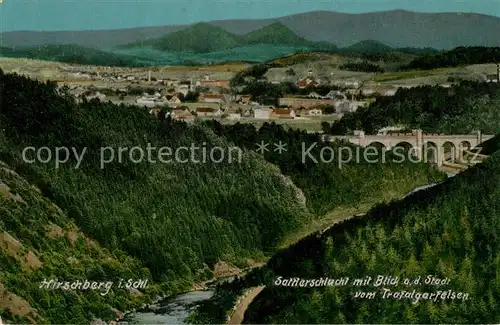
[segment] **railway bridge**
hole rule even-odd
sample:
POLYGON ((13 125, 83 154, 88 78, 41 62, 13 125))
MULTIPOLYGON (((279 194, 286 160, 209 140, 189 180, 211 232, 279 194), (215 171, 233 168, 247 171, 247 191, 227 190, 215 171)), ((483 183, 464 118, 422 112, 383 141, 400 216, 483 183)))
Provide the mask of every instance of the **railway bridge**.
POLYGON ((432 133, 425 133, 421 130, 414 130, 408 133, 395 133, 380 135, 366 135, 364 131, 360 130, 354 132, 354 136, 341 136, 323 135, 325 141, 334 141, 343 140, 364 147, 379 147, 390 150, 396 147, 405 147, 412 150, 412 154, 421 160, 434 162, 440 166, 446 161, 461 161, 466 152, 478 146, 482 143, 494 137, 496 135, 486 135, 478 131, 473 134, 457 135, 452 135, 432 133))

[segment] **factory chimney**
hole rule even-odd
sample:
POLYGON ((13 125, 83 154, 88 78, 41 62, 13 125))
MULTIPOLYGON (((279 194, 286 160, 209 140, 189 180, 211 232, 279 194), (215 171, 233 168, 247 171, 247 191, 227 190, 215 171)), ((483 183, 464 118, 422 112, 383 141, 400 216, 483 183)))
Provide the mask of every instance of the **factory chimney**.
POLYGON ((151 72, 149 69, 148 74, 148 82, 151 82, 151 72))
POLYGON ((500 64, 497 63, 497 82, 500 83, 500 64))

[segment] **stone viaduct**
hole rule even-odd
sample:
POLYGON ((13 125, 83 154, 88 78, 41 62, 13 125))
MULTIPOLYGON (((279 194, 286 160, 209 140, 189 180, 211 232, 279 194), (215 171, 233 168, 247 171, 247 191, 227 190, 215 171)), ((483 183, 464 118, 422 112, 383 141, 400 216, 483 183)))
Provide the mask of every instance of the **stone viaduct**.
POLYGON ((412 148, 414 156, 421 160, 429 161, 428 152, 432 149, 434 152, 433 161, 440 165, 445 161, 449 159, 460 160, 465 151, 469 150, 494 137, 496 135, 486 135, 478 131, 474 134, 464 135, 449 135, 443 134, 425 133, 421 130, 414 130, 410 133, 394 133, 383 135, 366 135, 364 131, 355 131, 354 136, 337 136, 325 135, 323 139, 327 141, 342 140, 364 147, 372 146, 385 148, 389 150, 397 147, 403 147, 412 148))

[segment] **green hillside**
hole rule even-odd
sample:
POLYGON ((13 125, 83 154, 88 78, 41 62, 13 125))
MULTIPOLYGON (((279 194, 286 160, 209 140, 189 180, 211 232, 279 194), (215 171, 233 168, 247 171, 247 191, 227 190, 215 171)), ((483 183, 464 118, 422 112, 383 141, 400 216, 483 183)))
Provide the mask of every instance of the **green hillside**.
POLYGON ((222 28, 206 23, 198 23, 186 29, 168 34, 158 39, 150 40, 146 40, 123 46, 119 48, 138 48, 146 46, 150 46, 156 49, 164 51, 185 52, 204 53, 217 52, 255 45, 264 45, 287 46, 307 47, 311 49, 316 49, 331 50, 337 48, 332 44, 322 42, 318 43, 309 41, 297 35, 287 27, 280 23, 274 23, 242 36, 236 35, 226 31, 222 28))
POLYGON ((395 51, 394 49, 380 42, 372 40, 365 40, 352 45, 348 47, 342 49, 342 51, 347 52, 357 53, 376 54, 384 54, 395 51))
POLYGON ((311 49, 322 50, 334 50, 338 48, 335 45, 327 42, 315 42, 309 41, 304 38, 297 35, 289 28, 279 22, 277 22, 247 34, 243 37, 241 42, 245 44, 270 44, 277 45, 300 46, 307 47, 311 49))
POLYGON ((0 48, 0 56, 18 58, 26 58, 42 60, 55 61, 78 64, 82 64, 108 66, 140 66, 132 56, 120 55, 93 49, 71 44, 52 45, 50 44, 38 47, 30 48, 0 48))
POLYGON ((479 64, 496 63, 500 62, 500 47, 458 47, 449 51, 445 51, 436 53, 431 53, 415 59, 403 68, 410 70, 417 69, 426 70, 444 67, 453 67, 467 65, 479 64))
POLYGON ((302 46, 306 46, 313 43, 295 34, 294 32, 281 23, 277 22, 270 25, 264 27, 255 31, 249 33, 244 36, 243 41, 248 44, 281 44, 302 46))
MULTIPOLYGON (((5 193, 6 200, 1 201, 0 228, 23 244, 25 254, 29 248, 44 266, 30 276, 6 245, 0 245, 4 263, 0 264, 1 280, 6 290, 26 300, 48 323, 81 323, 93 316, 110 319, 110 305, 123 311, 132 305, 134 298, 113 289, 107 299, 98 299, 86 291, 81 294, 37 291, 33 289, 43 277, 57 277, 67 280, 82 280, 88 277, 103 280, 145 277, 151 279, 150 293, 174 294, 187 289, 195 282, 211 278, 216 264, 223 261, 242 267, 271 255, 285 238, 308 227, 312 221, 320 219, 326 211, 337 208, 360 208, 360 204, 376 203, 399 196, 415 186, 423 185, 440 177, 423 164, 359 163, 353 162, 340 168, 334 163, 300 162, 301 149, 298 141, 281 159, 276 153, 264 157, 254 152, 257 131, 235 129, 221 133, 217 128, 197 123, 193 125, 167 120, 158 120, 140 108, 122 106, 95 101, 76 104, 72 97, 52 83, 41 83, 20 76, 0 73, 0 91, 2 107, 0 114, 0 160, 41 192, 36 193, 23 188, 7 174, 1 174, 0 193, 5 193), (86 150, 82 161, 72 155, 57 168, 53 159, 47 163, 26 161, 21 155, 27 146, 55 148, 67 147, 80 154, 86 150), (222 162, 203 161, 203 150, 191 155, 189 151, 181 150, 177 162, 161 161, 155 151, 148 157, 148 148, 190 148, 194 145, 209 150, 216 147, 228 150, 222 162), (85 246, 85 241, 77 240, 75 248, 63 238, 53 241, 41 229, 51 222, 66 231, 78 228, 82 235, 106 248, 101 255, 85 246), (128 150, 135 147, 145 150, 144 160, 138 160, 137 149, 131 157, 128 150), (62 209, 54 216, 47 211, 47 203, 53 203, 62 209), (74 258, 86 261, 72 266, 67 260, 70 251, 75 252, 74 258), (104 256, 117 257, 120 262, 106 266, 107 258, 94 262, 104 256), (103 152, 108 159, 113 149, 116 156, 103 166, 103 152), (119 148, 127 148, 121 158, 117 157, 119 148), (96 264, 95 275, 88 266, 91 262, 96 264), (233 151, 233 161, 228 161, 230 147, 233 151), (236 145, 242 149, 240 161, 236 145)), ((261 134, 267 139, 287 141, 298 139, 310 144, 319 141, 315 135, 268 126, 261 134)), ((30 322, 28 317, 15 318, 0 297, 0 315, 7 321, 30 322)))
MULTIPOLYGON (((115 287, 109 294, 103 295, 97 290, 77 291, 54 290, 40 287, 45 279, 76 279, 92 281, 114 281, 116 286, 120 279, 147 279, 151 283, 151 274, 140 262, 118 250, 111 252, 86 236, 66 213, 41 193, 39 189, 14 172, 10 166, 0 161, 0 316, 5 320, 35 323, 85 323, 94 318, 113 319, 117 317, 112 308, 125 310, 136 307, 148 297, 124 288, 119 290, 115 287)), ((0 149, 3 153, 10 148, 3 137, 0 141, 0 149)), ((150 285, 146 292, 151 296, 155 292, 150 285)))
POLYGON ((251 305, 245 316, 245 323, 260 324, 278 323, 283 324, 356 323, 374 324, 409 323, 441 324, 445 323, 464 324, 486 323, 497 324, 500 319, 500 152, 497 152, 484 163, 434 188, 416 193, 401 201, 375 207, 366 216, 353 219, 333 227, 321 235, 311 236, 289 250, 275 256, 268 264, 264 273, 266 288, 251 305), (335 278, 350 277, 350 285, 309 288, 288 287, 273 285, 279 276, 286 278, 316 279, 323 277, 335 278), (376 284, 377 275, 399 277, 399 282, 390 284, 376 284), (372 299, 356 298, 356 292, 376 293, 372 299), (354 279, 366 279, 372 277, 370 284, 355 286, 354 279), (446 281, 440 284, 425 282, 429 275, 446 281), (400 296, 388 297, 388 292, 408 292, 400 296), (406 278, 413 280, 413 285, 403 284, 406 278))
POLYGON ((365 150, 347 143, 335 144, 322 144, 316 147, 318 139, 316 135, 309 134, 305 131, 291 130, 286 132, 283 126, 275 123, 266 123, 258 130, 253 126, 248 124, 222 125, 215 121, 205 122, 213 129, 216 134, 228 139, 240 147, 252 149, 258 142, 270 143, 279 138, 283 143, 287 143, 287 154, 268 152, 263 155, 268 162, 278 166, 283 173, 291 178, 296 185, 302 190, 307 200, 307 206, 318 218, 340 207, 354 207, 359 208, 406 194, 417 184, 426 184, 440 179, 444 176, 430 169, 426 164, 415 164, 409 161, 399 164, 395 162, 387 155, 385 163, 377 163, 373 164, 363 159, 353 160, 344 165, 340 164, 340 155, 332 157, 333 161, 316 161, 302 158, 304 151, 302 147, 308 148, 312 147, 312 156, 319 158, 324 151, 331 147, 336 153, 339 148, 352 148, 353 152, 358 149, 362 158, 365 150))
POLYGON ((498 135, 493 138, 481 144, 481 149, 480 154, 486 155, 490 155, 497 151, 500 151, 500 135, 498 135))
POLYGON ((198 23, 184 30, 168 34, 158 39, 135 43, 125 47, 142 46, 142 45, 151 46, 157 49, 165 51, 189 52, 202 53, 212 52, 230 49, 239 45, 239 40, 237 36, 228 32, 221 28, 207 23, 198 23))
POLYGON ((344 115, 342 119, 333 123, 331 130, 332 134, 344 134, 360 128, 373 135, 380 129, 389 125, 405 125, 411 129, 420 128, 432 132, 455 134, 467 134, 479 129, 488 134, 498 134, 500 130, 500 112, 498 108, 500 101, 500 86, 495 83, 473 82, 463 82, 448 88, 437 86, 424 86, 408 89, 399 89, 395 96, 378 98, 375 102, 366 107, 361 108, 355 112, 344 115))

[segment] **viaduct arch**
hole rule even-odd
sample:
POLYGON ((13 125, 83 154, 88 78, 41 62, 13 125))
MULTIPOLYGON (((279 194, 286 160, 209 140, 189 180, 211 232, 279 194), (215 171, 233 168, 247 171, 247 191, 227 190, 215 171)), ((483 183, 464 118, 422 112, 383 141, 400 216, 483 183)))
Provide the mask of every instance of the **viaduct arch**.
POLYGON ((450 160, 458 161, 462 158, 465 151, 469 150, 494 137, 496 135, 486 135, 478 131, 473 134, 459 135, 451 135, 431 133, 425 133, 421 130, 414 130, 410 133, 396 133, 384 135, 366 135, 364 131, 358 129, 353 136, 337 136, 325 135, 324 140, 328 141, 343 140, 363 147, 374 146, 378 147, 383 146, 386 150, 391 150, 397 146, 410 146, 413 150, 416 157, 421 160, 435 162, 440 166, 445 160, 450 160))

